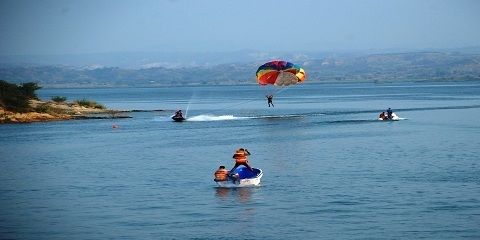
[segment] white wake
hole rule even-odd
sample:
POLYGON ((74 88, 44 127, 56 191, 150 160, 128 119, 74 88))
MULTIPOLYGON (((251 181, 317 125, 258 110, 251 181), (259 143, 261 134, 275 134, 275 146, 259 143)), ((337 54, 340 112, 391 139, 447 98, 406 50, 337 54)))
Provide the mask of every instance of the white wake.
POLYGON ((234 120, 245 119, 248 117, 236 117, 232 115, 224 115, 220 116, 208 115, 199 115, 197 116, 191 117, 187 117, 187 121, 215 121, 234 120))

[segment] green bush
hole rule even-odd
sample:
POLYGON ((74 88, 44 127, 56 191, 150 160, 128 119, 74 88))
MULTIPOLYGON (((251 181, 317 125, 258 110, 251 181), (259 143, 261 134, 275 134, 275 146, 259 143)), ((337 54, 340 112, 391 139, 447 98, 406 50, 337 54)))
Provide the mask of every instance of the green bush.
POLYGON ((67 99, 67 97, 53 96, 51 98, 52 101, 59 103, 65 102, 67 99))
POLYGON ((52 106, 47 103, 43 103, 43 104, 38 105, 35 109, 36 112, 41 113, 46 113, 52 115, 63 114, 67 113, 64 109, 58 108, 52 106))
POLYGON ((73 103, 73 104, 77 104, 84 107, 100 109, 106 109, 106 107, 93 101, 85 99, 79 100, 75 100, 73 103))

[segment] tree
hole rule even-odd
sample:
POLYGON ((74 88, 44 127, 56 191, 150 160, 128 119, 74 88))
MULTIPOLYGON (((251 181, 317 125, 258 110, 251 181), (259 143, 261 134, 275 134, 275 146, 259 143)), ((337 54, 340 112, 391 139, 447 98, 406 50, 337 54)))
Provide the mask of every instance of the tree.
POLYGON ((31 99, 38 99, 35 91, 41 88, 35 83, 31 82, 22 84, 19 87, 18 85, 9 83, 3 80, 0 80, 0 106, 5 108, 7 110, 17 112, 26 112, 30 110, 29 101, 31 99))
POLYGON ((38 99, 37 95, 36 94, 36 90, 38 90, 42 88, 36 84, 38 83, 30 82, 26 82, 28 83, 24 83, 20 84, 19 88, 22 93, 29 99, 38 99))

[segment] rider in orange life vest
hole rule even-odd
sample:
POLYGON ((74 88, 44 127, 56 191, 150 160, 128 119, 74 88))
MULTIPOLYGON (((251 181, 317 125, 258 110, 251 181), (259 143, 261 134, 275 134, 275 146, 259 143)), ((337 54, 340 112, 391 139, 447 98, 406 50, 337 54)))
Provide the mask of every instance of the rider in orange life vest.
POLYGON ((225 169, 225 166, 220 166, 218 170, 216 171, 214 175, 215 175, 215 181, 226 181, 227 179, 228 174, 228 170, 225 169))
POLYGON ((387 117, 385 114, 385 112, 382 112, 379 117, 379 118, 384 119, 388 118, 387 117))
POLYGON ((235 160, 235 166, 229 171, 232 172, 239 166, 242 165, 246 166, 249 170, 253 172, 253 168, 249 165, 247 158, 247 156, 249 156, 251 155, 249 151, 246 149, 241 148, 237 150, 233 156, 233 157, 235 160))

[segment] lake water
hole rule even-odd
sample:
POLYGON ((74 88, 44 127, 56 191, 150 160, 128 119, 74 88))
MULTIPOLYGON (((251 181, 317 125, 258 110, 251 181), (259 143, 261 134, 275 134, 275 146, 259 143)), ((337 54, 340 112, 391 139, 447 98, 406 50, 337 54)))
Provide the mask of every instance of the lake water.
POLYGON ((37 92, 42 99, 49 100, 51 96, 65 96, 70 101, 86 98, 115 109, 134 110, 172 110, 129 113, 130 119, 85 120, 24 124, 0 124, 0 239, 480 239, 480 82, 457 82, 453 83, 350 84, 300 84, 283 89, 248 86, 88 89, 42 89, 37 92), (221 165, 234 166, 232 155, 240 147, 248 148, 252 154, 249 159, 251 165, 264 170, 261 186, 250 188, 216 188, 212 173, 221 165), (378 115, 390 106, 402 120, 393 122, 376 121, 378 115), (179 109, 187 113, 188 121, 179 123, 171 121, 172 112, 179 109), (265 95, 276 90, 273 107, 268 107, 265 95))

